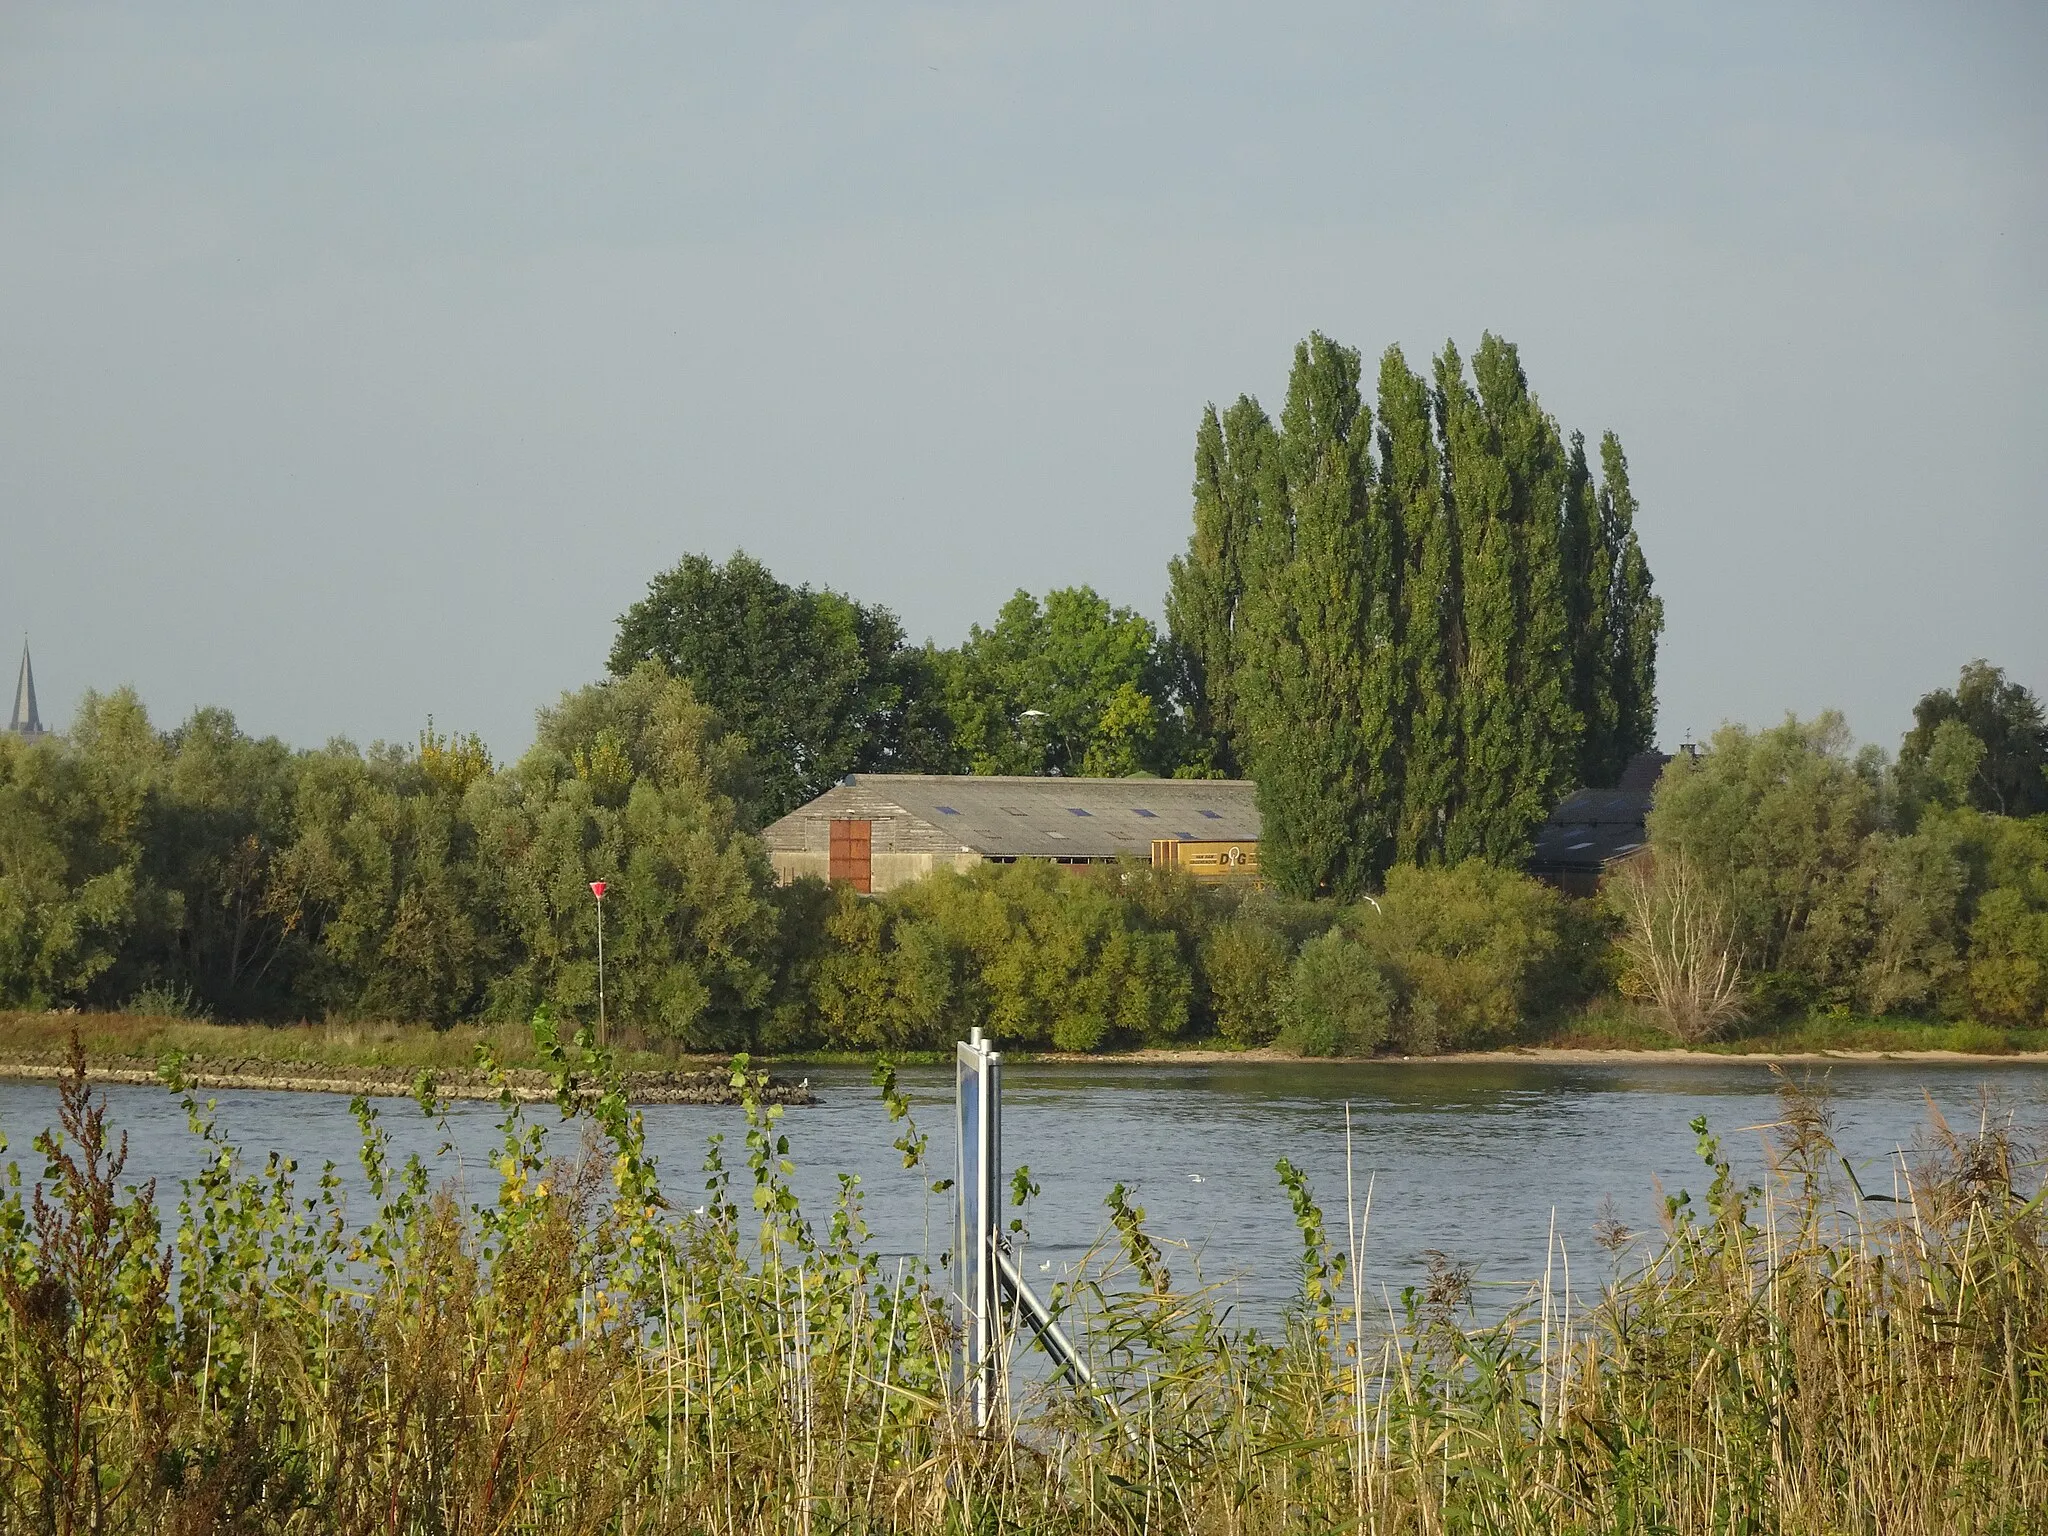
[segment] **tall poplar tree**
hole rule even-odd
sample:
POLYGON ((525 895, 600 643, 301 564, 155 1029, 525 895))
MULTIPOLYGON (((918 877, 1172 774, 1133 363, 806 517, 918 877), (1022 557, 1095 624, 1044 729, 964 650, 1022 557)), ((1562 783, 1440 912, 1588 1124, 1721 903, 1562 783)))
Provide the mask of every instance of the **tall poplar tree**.
POLYGON ((1508 672, 1515 716, 1515 765, 1499 818, 1487 831, 1486 852, 1497 860, 1511 855, 1577 783, 1582 720, 1574 704, 1574 618, 1584 605, 1583 593, 1575 593, 1565 520, 1568 468, 1559 429, 1530 391, 1516 346, 1488 332, 1472 361, 1482 406, 1508 478, 1510 538, 1518 566, 1514 607, 1515 634, 1508 651, 1508 672))
POLYGON ((1631 756, 1654 742, 1657 709, 1656 676, 1657 647, 1664 621, 1662 600, 1654 594, 1652 577, 1634 527, 1638 504, 1631 491, 1626 457, 1617 436, 1610 431, 1601 438, 1602 483, 1599 495, 1601 539, 1608 554, 1609 568, 1605 649, 1608 695, 1610 699, 1606 768, 1616 776, 1631 756))
POLYGON ((1563 507, 1563 549, 1571 646, 1572 698, 1581 723, 1577 780, 1582 785, 1608 786, 1619 771, 1609 771, 1613 732, 1613 708, 1607 663, 1609 590, 1612 582, 1612 559, 1603 535, 1596 487, 1587 460, 1583 433, 1574 432, 1570 439, 1563 507))
POLYGON ((1182 703, 1189 740, 1190 766, 1230 777, 1240 774, 1238 682, 1240 609, 1244 598, 1248 547, 1257 527, 1261 485, 1275 444, 1272 423, 1255 400, 1242 396, 1220 416, 1213 405, 1206 407, 1196 438, 1193 529, 1187 554, 1171 561, 1165 610, 1177 693, 1182 703))
POLYGON ((1359 396, 1359 355, 1317 333, 1297 346, 1281 428, 1277 469, 1266 481, 1267 509, 1259 524, 1246 598, 1241 678, 1249 766, 1259 783, 1262 867, 1285 891, 1354 897, 1375 873, 1372 850, 1385 834, 1372 820, 1382 795, 1373 778, 1368 733, 1364 642, 1372 606, 1365 559, 1369 524, 1370 420, 1359 396))
POLYGON ((1433 388, 1391 347, 1380 360, 1376 469, 1370 416, 1358 394, 1358 355, 1316 334, 1298 347, 1278 433, 1250 400, 1205 416, 1197 438, 1196 529, 1186 557, 1173 563, 1168 609, 1181 664, 1182 707, 1212 742, 1208 763, 1243 767, 1260 781, 1267 870, 1291 892, 1350 894, 1377 880, 1391 861, 1515 860, 1560 798, 1578 783, 1611 783, 1655 728, 1655 653, 1663 618, 1634 529, 1635 505, 1618 441, 1607 435, 1596 486, 1582 435, 1566 437, 1532 392, 1515 346, 1486 334, 1469 374, 1454 343, 1434 361, 1433 388))
POLYGON ((1462 749, 1461 792, 1446 818, 1443 853, 1450 863, 1478 855, 1497 860, 1513 857, 1520 839, 1507 830, 1517 824, 1516 787, 1522 758, 1515 653, 1522 636, 1523 557, 1514 522, 1514 492, 1496 431, 1466 378, 1461 355, 1449 341, 1434 365, 1447 488, 1459 533, 1464 654, 1459 683, 1459 731, 1462 749))
POLYGON ((1380 463, 1377 492, 1402 535, 1400 658, 1405 715, 1399 722, 1402 768, 1393 857, 1402 862, 1423 863, 1441 859, 1445 827, 1458 791, 1460 749, 1459 684, 1462 609, 1456 527, 1443 489, 1429 384, 1409 368, 1399 347, 1390 347, 1382 357, 1378 390, 1380 463))

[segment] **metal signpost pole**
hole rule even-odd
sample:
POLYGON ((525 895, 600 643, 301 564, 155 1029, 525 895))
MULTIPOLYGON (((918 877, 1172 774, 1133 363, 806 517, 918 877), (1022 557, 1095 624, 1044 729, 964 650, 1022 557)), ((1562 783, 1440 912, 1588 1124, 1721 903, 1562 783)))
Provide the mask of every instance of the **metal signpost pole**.
POLYGON ((956 1215, 954 1241, 956 1287, 961 1309, 961 1388, 976 1430, 985 1430, 994 1416, 999 1394, 1000 1306, 1005 1297, 1014 1303, 1050 1358, 1083 1391, 1093 1390, 1092 1374, 1048 1307, 1029 1288, 1001 1244, 999 1227, 1001 1178, 1001 1058, 976 1027, 956 1048, 956 1215))
POLYGON ((999 1208, 996 1196, 1000 1183, 1000 1060, 978 1028, 956 1048, 956 1198, 955 1267, 962 1314, 962 1388, 976 1429, 986 1429, 992 1415, 997 1384, 995 1231, 999 1208))

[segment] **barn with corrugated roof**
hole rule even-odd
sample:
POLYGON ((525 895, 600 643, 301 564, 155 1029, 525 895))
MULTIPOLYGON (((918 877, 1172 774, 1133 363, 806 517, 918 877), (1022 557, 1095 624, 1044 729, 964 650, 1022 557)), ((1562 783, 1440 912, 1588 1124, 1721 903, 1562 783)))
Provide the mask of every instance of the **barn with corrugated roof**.
POLYGON ((1199 878, 1256 878, 1260 824, 1255 783, 1241 780, 856 774, 765 828, 763 839, 781 883, 807 876, 850 883, 863 892, 883 892, 943 869, 966 870, 980 863, 1039 859, 1070 866, 1131 860, 1178 868, 1199 878))

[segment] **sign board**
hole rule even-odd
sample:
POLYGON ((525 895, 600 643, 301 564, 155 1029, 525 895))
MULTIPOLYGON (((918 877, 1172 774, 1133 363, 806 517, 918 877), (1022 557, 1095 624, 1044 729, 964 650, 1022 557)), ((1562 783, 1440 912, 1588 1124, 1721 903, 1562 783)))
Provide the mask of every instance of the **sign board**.
POLYGON ((997 1316, 996 1231, 1000 1219, 1001 1141, 1001 1059, 976 1028, 968 1041, 956 1045, 956 1226, 953 1249, 956 1287, 962 1311, 965 1375, 964 1385, 978 1426, 986 1423, 995 1388, 997 1316))
POLYGON ((1259 844, 1256 840, 1222 841, 1193 841, 1174 839, 1155 839, 1152 844, 1152 863, 1155 868, 1173 868, 1200 879, 1256 878, 1259 873, 1259 844))

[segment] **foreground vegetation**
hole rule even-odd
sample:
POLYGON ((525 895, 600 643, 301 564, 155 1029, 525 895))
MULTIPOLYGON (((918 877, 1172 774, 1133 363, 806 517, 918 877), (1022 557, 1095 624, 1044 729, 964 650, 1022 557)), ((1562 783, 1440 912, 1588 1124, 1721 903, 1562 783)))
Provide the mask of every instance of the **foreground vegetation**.
MULTIPOLYGON (((1333 1221, 1297 1170, 1278 1168, 1303 1236, 1298 1297, 1281 1329, 1246 1330, 1118 1188, 1110 1192, 1104 1243, 1055 1301, 1087 1348, 1096 1388, 1082 1395, 1019 1369, 1010 1417, 987 1436, 969 1432, 954 1396, 948 1300, 918 1259, 883 1259, 865 1233, 858 1180, 846 1179, 828 1220, 797 1208, 773 1110, 751 1106, 737 1167, 713 1139, 701 1196, 667 1200, 620 1095, 586 1099, 581 1152, 547 1162, 536 1123, 507 1102, 493 1186, 442 1184, 418 1161, 392 1167, 377 1118, 359 1105, 370 1209, 345 1209, 332 1168, 307 1177, 281 1158, 246 1166, 188 1094, 199 1159, 166 1231, 149 1190, 124 1187, 121 1146, 80 1072, 65 1086, 61 1132, 37 1138, 40 1176, 11 1170, 0 1225, 0 1526, 45 1531, 1273 1531, 1931 1532, 2048 1530, 2048 1257, 2037 1171, 2007 1126, 1933 1127, 1924 1155, 1867 1191, 1839 1170, 1822 1101, 1788 1088, 1769 1180, 1744 1188, 1700 1122, 1705 1198, 1672 1197, 1665 1230, 1644 1240, 1604 1222, 1601 1259, 1561 1241, 1523 1303, 1495 1322, 1471 1310, 1469 1270, 1439 1256, 1426 1283, 1386 1298, 1367 1269, 1371 1202, 1354 1189, 1333 1221)), ((930 1177, 911 1107, 880 1074, 910 1177, 930 1177)), ((542 1038, 573 1104, 568 1058, 542 1038)))

